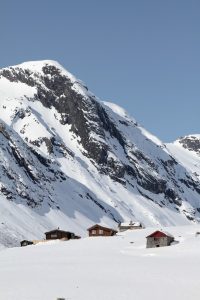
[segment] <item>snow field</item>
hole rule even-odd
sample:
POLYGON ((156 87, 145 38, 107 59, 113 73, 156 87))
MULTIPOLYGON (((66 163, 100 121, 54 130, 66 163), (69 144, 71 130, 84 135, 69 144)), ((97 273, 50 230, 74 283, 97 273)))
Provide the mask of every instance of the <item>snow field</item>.
POLYGON ((200 273, 199 269, 200 257, 200 237, 194 235, 200 230, 200 226, 182 226, 166 228, 175 238, 178 243, 169 247, 150 249, 145 248, 146 236, 156 228, 149 228, 121 233, 113 237, 106 237, 86 238, 64 242, 57 241, 20 248, 5 249, 0 252, 0 280, 1 284, 0 293, 0 299, 9 300, 40 300, 57 299, 59 296, 69 300, 125 300, 134 299, 138 300, 155 299, 195 300, 200 298, 200 273))

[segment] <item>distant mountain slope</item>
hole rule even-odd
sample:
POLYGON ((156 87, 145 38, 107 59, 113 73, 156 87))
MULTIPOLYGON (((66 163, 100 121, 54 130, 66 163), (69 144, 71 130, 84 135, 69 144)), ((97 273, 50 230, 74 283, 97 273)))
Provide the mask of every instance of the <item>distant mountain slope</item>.
POLYGON ((59 226, 74 231, 82 235, 86 234, 86 228, 95 222, 115 227, 122 220, 136 219, 147 225, 167 225, 186 224, 192 222, 199 222, 200 200, 200 184, 198 176, 178 160, 178 155, 173 154, 171 149, 149 133, 143 128, 121 108, 114 104, 98 100, 83 83, 68 72, 55 61, 29 62, 0 70, 0 204, 0 215, 2 222, 0 229, 0 243, 11 244, 25 237, 34 238, 41 237, 44 230, 59 226))

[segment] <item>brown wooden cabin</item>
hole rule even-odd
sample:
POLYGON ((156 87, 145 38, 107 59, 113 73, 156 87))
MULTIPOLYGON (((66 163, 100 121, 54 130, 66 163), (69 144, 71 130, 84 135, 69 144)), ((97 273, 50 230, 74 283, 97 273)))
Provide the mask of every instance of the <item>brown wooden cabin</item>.
POLYGON ((20 242, 21 246, 21 247, 31 245, 34 243, 32 241, 24 240, 20 242))
POLYGON ((71 239, 79 239, 80 237, 75 235, 74 233, 58 229, 56 229, 45 233, 46 236, 46 240, 64 239, 68 240, 71 239))
POLYGON ((87 229, 89 233, 89 235, 90 237, 95 236, 112 236, 116 234, 117 232, 117 231, 111 228, 109 228, 96 224, 95 225, 87 229))

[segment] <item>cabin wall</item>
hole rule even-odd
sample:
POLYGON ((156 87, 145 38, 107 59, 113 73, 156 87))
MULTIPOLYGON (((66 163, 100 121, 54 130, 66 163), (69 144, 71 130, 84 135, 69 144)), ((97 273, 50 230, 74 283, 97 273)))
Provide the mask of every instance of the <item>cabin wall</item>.
POLYGON ((59 232, 54 231, 56 232, 47 233, 46 235, 46 239, 49 240, 60 239, 64 238, 69 239, 71 238, 71 235, 68 233, 61 232, 57 231, 59 232))
POLYGON ((99 228, 95 228, 90 230, 89 231, 89 235, 90 237, 97 236, 111 236, 113 235, 113 231, 111 230, 107 230, 99 228))
POLYGON ((156 238, 152 237, 148 237, 147 239, 147 243, 146 247, 148 248, 152 248, 159 247, 169 246, 173 239, 174 238, 166 237, 162 237, 156 238))

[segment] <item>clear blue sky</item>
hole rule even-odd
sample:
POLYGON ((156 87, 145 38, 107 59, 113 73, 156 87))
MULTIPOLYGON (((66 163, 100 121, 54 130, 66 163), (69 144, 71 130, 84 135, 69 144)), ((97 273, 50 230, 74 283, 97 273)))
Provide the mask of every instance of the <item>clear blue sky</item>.
POLYGON ((199 119, 200 105, 200 0, 194 0, 91 0, 31 0, 0 0, 0 67, 11 65, 30 60, 52 59, 59 61, 62 65, 79 78, 83 80, 96 95, 104 100, 115 102, 126 109, 141 124, 164 141, 172 141, 178 137, 191 133, 200 133, 200 123, 199 119))

